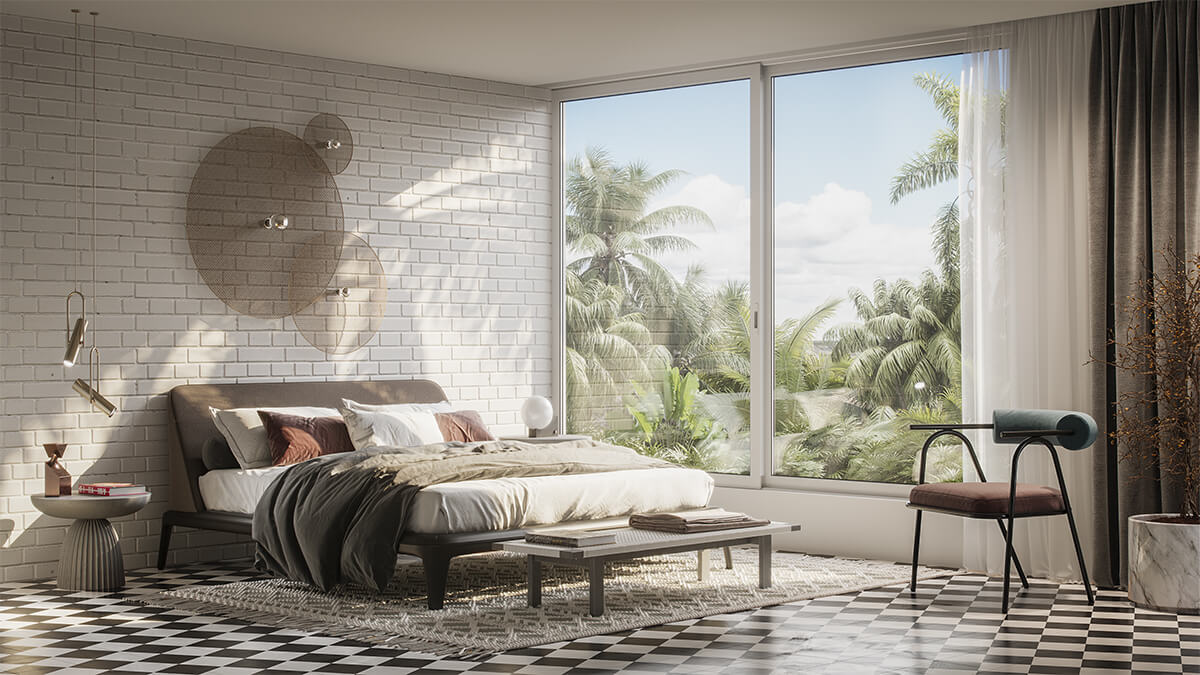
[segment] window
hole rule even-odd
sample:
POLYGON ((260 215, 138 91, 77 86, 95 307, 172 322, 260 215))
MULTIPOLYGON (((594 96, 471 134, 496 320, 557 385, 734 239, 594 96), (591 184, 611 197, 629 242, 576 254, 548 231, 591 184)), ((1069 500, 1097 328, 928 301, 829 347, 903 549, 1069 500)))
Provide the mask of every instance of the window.
POLYGON ((749 473, 749 417, 750 367, 749 82, 739 80, 566 102, 561 107, 564 241, 566 429, 633 447, 643 453, 719 473, 749 473))
MULTIPOLYGON (((960 55, 774 77, 774 218, 775 412, 774 473, 781 475, 896 483, 915 482, 916 460, 925 434, 908 430, 909 423, 961 421, 961 377, 958 248, 957 120, 960 55)), ((948 443, 931 452, 927 480, 961 480, 960 447, 948 443)))
MULTIPOLYGON (((735 68, 560 91, 561 210, 564 230, 563 427, 718 474, 748 474, 748 478, 722 478, 728 485, 797 485, 797 479, 832 479, 870 483, 913 483, 923 435, 907 428, 913 422, 961 420, 958 255, 957 106, 961 56, 942 56, 855 65, 853 54, 805 64, 806 73, 783 66, 735 68)), ((961 480, 961 448, 947 441, 931 453, 927 480, 961 480)), ((945 53, 946 44, 896 48, 895 58, 945 53)))

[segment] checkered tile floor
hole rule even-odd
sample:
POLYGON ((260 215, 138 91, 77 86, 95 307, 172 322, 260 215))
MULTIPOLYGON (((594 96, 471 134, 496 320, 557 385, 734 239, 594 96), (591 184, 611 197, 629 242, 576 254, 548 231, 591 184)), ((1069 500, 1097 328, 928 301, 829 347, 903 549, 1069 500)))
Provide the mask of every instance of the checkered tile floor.
POLYGON ((142 606, 131 600, 139 594, 186 584, 231 582, 256 576, 226 563, 129 572, 129 589, 119 594, 72 593, 55 589, 53 582, 0 584, 0 673, 218 673, 225 675, 260 673, 357 673, 462 672, 547 674, 566 672, 746 673, 795 672, 858 673, 1066 673, 1141 672, 1200 673, 1200 617, 1177 616, 1134 609, 1119 592, 1101 591, 1095 609, 1088 607, 1082 588, 1036 581, 1016 599, 1006 618, 998 613, 1000 582, 971 574, 921 582, 916 598, 898 586, 677 623, 505 653, 480 661, 463 661, 376 647, 339 638, 142 606))

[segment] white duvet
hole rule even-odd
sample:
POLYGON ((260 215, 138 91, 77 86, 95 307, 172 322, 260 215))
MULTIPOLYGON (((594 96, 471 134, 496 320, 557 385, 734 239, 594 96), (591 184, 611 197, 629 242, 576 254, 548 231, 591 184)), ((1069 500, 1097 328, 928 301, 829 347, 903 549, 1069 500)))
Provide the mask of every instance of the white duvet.
MULTIPOLYGON (((590 520, 629 515, 633 513, 681 510, 707 506, 712 493, 713 479, 704 471, 682 468, 661 468, 569 475, 492 479, 439 484, 422 489, 417 495, 410 511, 409 531, 421 533, 450 533, 512 529, 580 520, 590 520)), ((206 509, 251 514, 270 483, 288 467, 282 466, 246 470, 232 469, 211 471, 199 477, 199 487, 206 509)))

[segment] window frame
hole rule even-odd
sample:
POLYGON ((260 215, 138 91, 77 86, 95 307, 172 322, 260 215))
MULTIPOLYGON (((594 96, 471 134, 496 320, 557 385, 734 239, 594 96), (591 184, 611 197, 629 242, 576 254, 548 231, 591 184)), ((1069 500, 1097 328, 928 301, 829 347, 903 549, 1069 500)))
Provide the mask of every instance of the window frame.
MULTIPOLYGON (((555 266, 553 381, 553 399, 557 410, 565 411, 565 274, 565 211, 562 192, 563 149, 562 144, 563 103, 574 101, 741 80, 749 80, 750 148, 750 287, 751 311, 756 320, 751 331, 751 390, 750 471, 748 475, 710 473, 718 487, 771 489, 898 499, 906 498, 910 485, 774 475, 774 250, 774 176, 775 156, 774 81, 778 77, 966 53, 968 44, 966 31, 951 31, 806 51, 715 67, 682 69, 677 72, 570 85, 551 89, 551 170, 552 262, 555 266)), ((558 431, 565 431, 560 420, 558 431)))

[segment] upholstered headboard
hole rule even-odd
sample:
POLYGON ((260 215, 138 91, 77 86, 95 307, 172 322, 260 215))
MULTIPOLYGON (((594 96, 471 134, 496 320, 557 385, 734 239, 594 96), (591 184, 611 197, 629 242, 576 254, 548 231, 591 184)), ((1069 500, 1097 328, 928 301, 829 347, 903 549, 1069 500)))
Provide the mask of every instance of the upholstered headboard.
POLYGON ((374 380, 366 381, 241 383, 184 385, 173 388, 168 394, 169 488, 169 509, 192 512, 205 510, 198 486, 198 477, 206 471, 202 459, 202 449, 207 440, 220 434, 212 420, 209 408, 226 408, 305 406, 338 407, 343 398, 371 404, 388 403, 431 403, 446 400, 445 393, 437 383, 427 380, 374 380))

